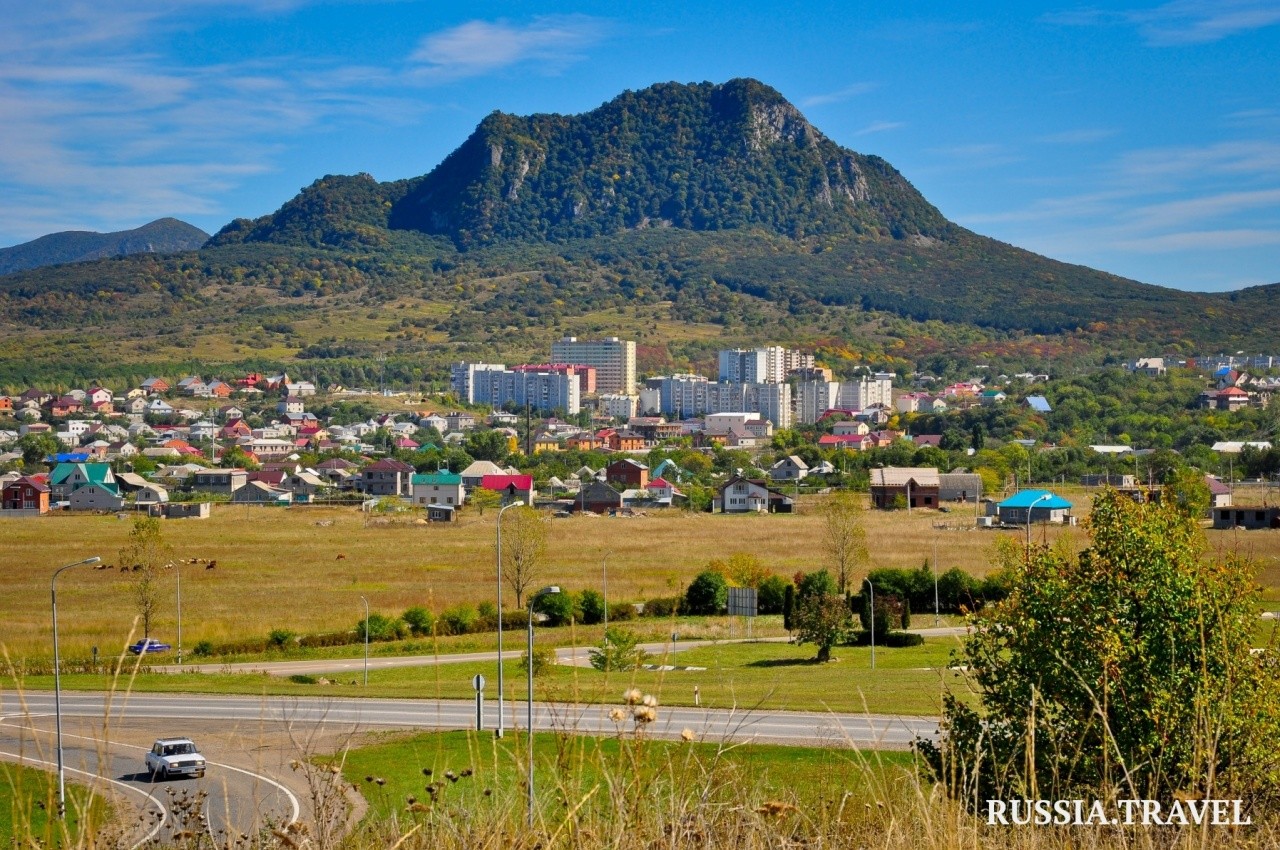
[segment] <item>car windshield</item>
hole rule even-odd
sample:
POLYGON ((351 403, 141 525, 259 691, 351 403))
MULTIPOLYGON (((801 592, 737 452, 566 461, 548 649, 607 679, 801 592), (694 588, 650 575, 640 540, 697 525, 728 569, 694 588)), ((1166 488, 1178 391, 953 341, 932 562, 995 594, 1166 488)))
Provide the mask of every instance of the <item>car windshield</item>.
POLYGON ((164 755, 170 756, 177 755, 184 755, 196 753, 196 749, 194 744, 190 742, 167 745, 164 749, 164 755))

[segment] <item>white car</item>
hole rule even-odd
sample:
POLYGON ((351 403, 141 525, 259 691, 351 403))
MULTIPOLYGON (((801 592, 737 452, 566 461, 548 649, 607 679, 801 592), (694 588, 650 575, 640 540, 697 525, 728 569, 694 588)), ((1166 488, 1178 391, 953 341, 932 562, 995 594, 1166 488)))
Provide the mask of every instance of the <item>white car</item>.
POLYGON ((156 741, 145 757, 145 764, 152 781, 162 780, 181 775, 203 777, 207 764, 194 742, 187 738, 164 738, 156 741))

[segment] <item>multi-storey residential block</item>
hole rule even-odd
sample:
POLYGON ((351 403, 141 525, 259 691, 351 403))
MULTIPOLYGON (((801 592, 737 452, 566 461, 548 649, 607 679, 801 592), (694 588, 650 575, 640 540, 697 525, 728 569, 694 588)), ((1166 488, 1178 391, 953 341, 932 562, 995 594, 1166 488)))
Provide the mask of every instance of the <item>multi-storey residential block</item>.
POLYGON ((477 403, 475 396, 475 388, 478 375, 492 371, 505 371, 505 364, 474 363, 460 362, 451 365, 451 390, 461 402, 469 404, 477 403))
POLYGON ((837 406, 844 409, 861 410, 873 405, 892 406, 892 383, 894 375, 891 373, 881 372, 871 376, 866 376, 841 383, 839 390, 839 402, 837 406))
POLYGON ((634 392, 636 381, 636 345, 634 341, 610 337, 599 340, 579 340, 575 337, 567 336, 552 344, 551 356, 555 363, 578 364, 595 367, 597 392, 628 394, 634 392))

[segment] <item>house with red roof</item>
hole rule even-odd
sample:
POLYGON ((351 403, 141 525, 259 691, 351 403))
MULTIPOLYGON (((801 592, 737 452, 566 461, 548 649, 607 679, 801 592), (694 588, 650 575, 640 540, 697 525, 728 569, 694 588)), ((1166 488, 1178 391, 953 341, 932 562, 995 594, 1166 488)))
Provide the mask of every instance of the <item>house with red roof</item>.
POLYGON ((518 501, 532 507, 535 494, 532 475, 490 474, 485 476, 481 479, 480 488, 500 493, 507 502, 518 501))
POLYGON ((867 435, 852 433, 850 434, 831 434, 820 437, 817 445, 822 448, 840 448, 861 451, 867 448, 867 435))

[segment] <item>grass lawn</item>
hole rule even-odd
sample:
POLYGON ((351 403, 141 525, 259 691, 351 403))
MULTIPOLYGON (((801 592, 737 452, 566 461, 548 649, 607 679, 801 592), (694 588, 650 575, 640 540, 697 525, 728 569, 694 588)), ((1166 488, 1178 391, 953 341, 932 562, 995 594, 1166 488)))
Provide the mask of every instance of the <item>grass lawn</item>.
MULTIPOLYGON (((721 745, 716 742, 677 742, 637 739, 632 736, 597 738, 540 733, 534 736, 536 802, 543 817, 558 820, 566 809, 577 809, 574 819, 590 826, 598 809, 612 807, 621 796, 635 801, 653 793, 671 804, 672 798, 712 799, 728 793, 737 805, 753 808, 774 800, 811 811, 835 800, 858 805, 881 797, 896 785, 921 783, 913 754, 761 745, 721 745)), ((416 733, 347 751, 342 773, 370 802, 369 819, 400 819, 402 827, 447 809, 470 812, 476 818, 522 816, 526 806, 527 736, 512 733, 502 739, 474 732, 416 733)))
MULTIPOLYGON (((632 673, 602 673, 591 668, 557 665, 534 682, 538 699, 612 704, 626 688, 635 687, 656 695, 663 704, 693 706, 695 685, 703 707, 887 713, 935 716, 941 711, 941 692, 944 682, 963 692, 960 675, 946 668, 950 651, 956 644, 956 638, 929 638, 922 646, 902 649, 877 648, 875 671, 870 668, 870 647, 837 647, 836 662, 813 664, 814 647, 776 643, 723 643, 687 650, 653 662, 705 670, 639 671, 632 673)), ((497 677, 493 661, 370 671, 368 689, 361 684, 362 676, 348 671, 328 684, 298 683, 285 678, 253 673, 173 674, 140 674, 131 682, 133 690, 154 692, 316 695, 470 699, 473 695, 471 677, 480 672, 491 682, 489 699, 497 699, 492 689, 497 677)), ((525 699, 525 675, 519 661, 524 649, 512 646, 510 658, 504 664, 508 699, 525 699)), ((100 690, 111 686, 106 675, 63 674, 62 684, 65 689, 100 690)), ((52 676, 27 676, 20 685, 31 690, 52 688, 52 676)))
POLYGON ((57 774, 0 760, 0 847, 42 847, 79 845, 83 832, 96 833, 106 821, 110 813, 102 798, 92 794, 84 786, 67 784, 67 816, 63 822, 50 814, 56 810, 57 796, 57 774))

